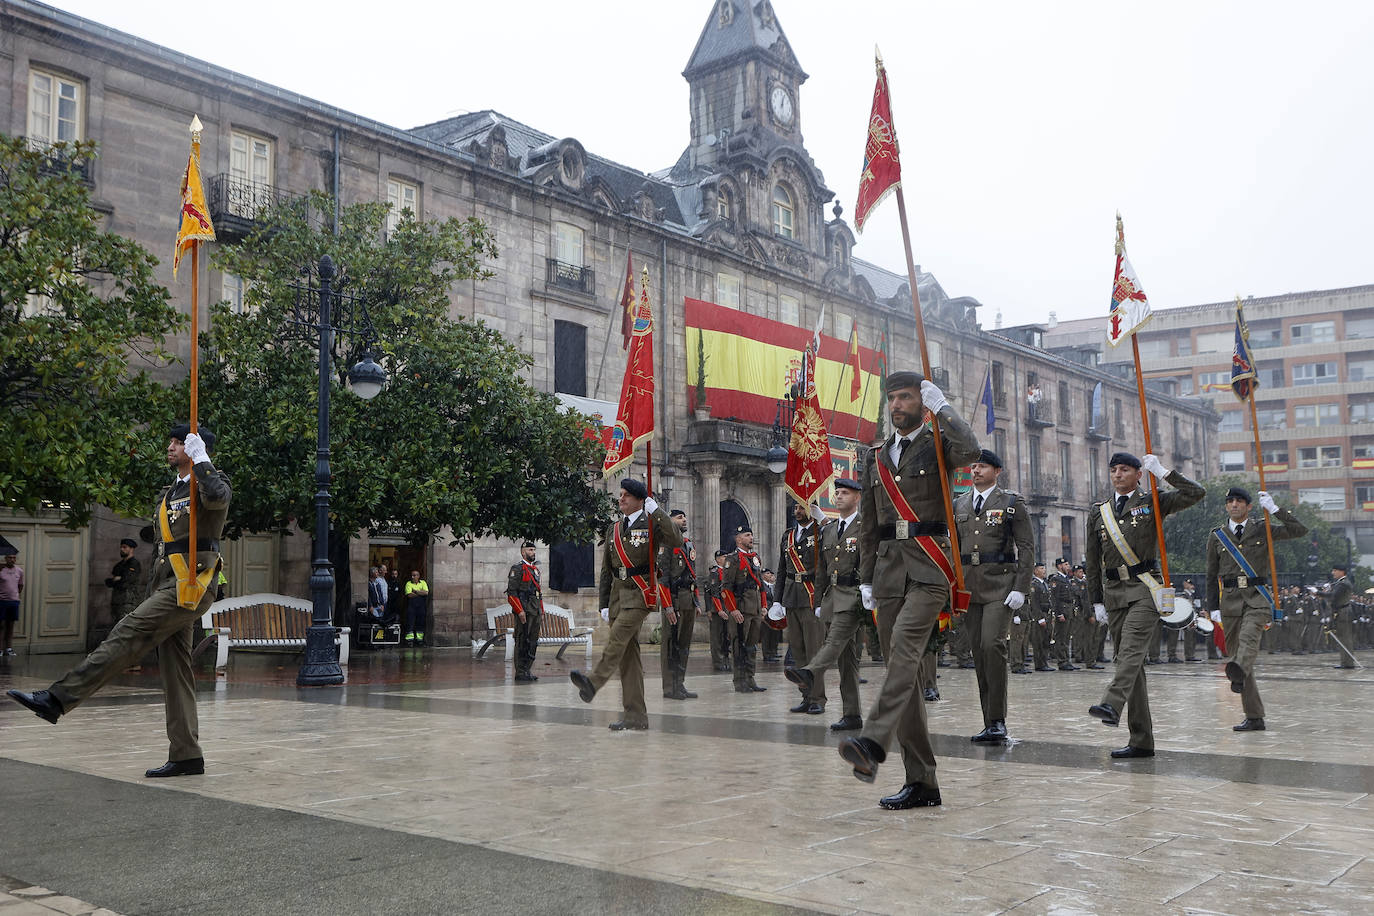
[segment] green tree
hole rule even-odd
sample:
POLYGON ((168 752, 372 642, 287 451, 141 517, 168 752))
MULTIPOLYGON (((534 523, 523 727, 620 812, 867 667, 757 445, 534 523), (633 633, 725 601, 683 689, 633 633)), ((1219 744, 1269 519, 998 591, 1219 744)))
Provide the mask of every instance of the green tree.
POLYGON ((497 255, 489 228, 476 219, 421 222, 408 217, 385 233, 387 204, 363 203, 343 208, 337 233, 318 228, 332 221, 333 199, 318 194, 263 214, 260 229, 216 254, 215 265, 246 280, 246 308, 236 315, 223 302, 213 309, 201 379, 202 414, 223 444, 217 459, 236 483, 226 534, 287 530, 293 523, 313 533, 318 372, 316 339, 292 323, 302 268, 328 253, 337 265, 336 290, 364 304, 377 335, 370 352, 389 370, 388 386, 371 402, 344 392, 347 372, 363 355, 367 342, 355 334, 335 338, 331 406, 331 526, 341 543, 360 530, 398 529, 414 543, 424 543, 447 527, 455 545, 489 535, 546 540, 587 540, 610 519, 610 502, 589 471, 601 458, 597 441, 584 437, 585 417, 560 411, 555 397, 532 389, 525 374, 532 361, 483 322, 449 318, 449 292, 456 282, 486 279, 485 262, 497 255))
POLYGON ((163 390, 145 372, 173 361, 164 348, 165 339, 185 322, 152 276, 157 260, 135 242, 101 229, 101 215, 91 207, 89 188, 74 165, 95 158, 94 143, 57 144, 41 150, 30 149, 26 139, 0 136, 0 505, 32 512, 44 506, 58 508, 73 529, 87 523, 97 503, 129 516, 143 514, 150 493, 165 474, 163 423, 172 416, 163 390))
MULTIPOLYGON (((1215 528, 1226 522, 1225 496, 1231 486, 1239 486, 1252 493, 1252 517, 1262 518, 1254 483, 1238 476, 1222 475, 1203 482, 1206 492, 1204 499, 1190 508, 1167 518, 1164 525, 1171 573, 1205 574, 1207 542, 1215 528)), ((1333 563, 1346 563, 1348 549, 1347 540, 1332 533, 1330 523, 1320 517, 1319 509, 1310 504, 1294 504, 1286 499, 1279 499, 1280 506, 1290 509, 1309 530, 1304 537, 1275 542, 1275 561, 1280 577, 1306 575, 1308 583, 1328 577, 1333 563), (1311 556, 1316 556, 1315 566, 1308 563, 1311 556)), ((1352 578, 1361 584, 1368 581, 1370 571, 1361 567, 1351 570, 1352 578)), ((1268 570, 1256 570, 1263 575, 1268 575, 1268 570)))

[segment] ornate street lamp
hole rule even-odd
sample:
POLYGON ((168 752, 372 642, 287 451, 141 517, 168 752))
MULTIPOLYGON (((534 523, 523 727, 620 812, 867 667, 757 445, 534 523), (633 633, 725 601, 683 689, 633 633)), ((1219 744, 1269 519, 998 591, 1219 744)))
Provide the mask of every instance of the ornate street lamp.
POLYGON ((333 260, 325 254, 317 264, 318 288, 312 285, 308 276, 295 287, 297 293, 290 322, 300 328, 307 340, 318 341, 319 390, 318 399, 314 554, 310 582, 313 606, 311 625, 307 632, 304 658, 297 677, 297 686, 323 686, 343 684, 344 677, 338 659, 332 613, 335 583, 332 564, 329 559, 330 406, 331 360, 334 333, 359 337, 363 342, 365 357, 350 369, 348 378, 354 393, 368 401, 377 395, 388 381, 385 370, 371 358, 371 345, 377 338, 363 300, 333 290, 335 271, 333 260))
POLYGON ((787 392, 788 420, 785 428, 782 422, 782 402, 778 401, 772 433, 772 444, 766 455, 766 464, 770 472, 780 474, 786 470, 788 461, 788 450, 785 444, 786 439, 790 436, 797 395, 796 385, 787 392))

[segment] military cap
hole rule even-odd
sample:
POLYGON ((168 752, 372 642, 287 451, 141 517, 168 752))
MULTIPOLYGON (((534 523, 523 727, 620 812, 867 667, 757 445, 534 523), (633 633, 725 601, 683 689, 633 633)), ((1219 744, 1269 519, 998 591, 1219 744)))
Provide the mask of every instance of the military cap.
MULTIPOLYGON (((207 450, 212 450, 216 439, 216 435, 201 422, 196 431, 202 440, 207 450)), ((189 423, 179 423, 171 428, 169 432, 169 438, 183 442, 191 430, 189 423)))
POLYGON ((644 483, 634 478, 625 478, 620 483, 620 488, 633 497, 640 500, 646 499, 648 495, 647 489, 644 483))
POLYGON ((982 448, 978 456, 969 464, 980 463, 985 464, 1000 469, 1004 466, 998 455, 989 449, 982 448))
POLYGON ((1333 571, 1338 570, 1344 574, 1348 574, 1348 568, 1346 564, 1342 562, 1333 563, 1331 567, 1333 571))
POLYGON ((532 548, 536 547, 535 542, 528 540, 524 540, 521 545, 521 548, 532 548))
POLYGON ((121 546, 128 546, 131 548, 137 548, 137 543, 134 539, 125 537, 127 538, 122 538, 119 542, 121 546))
POLYGON ((862 492, 862 486, 857 480, 850 478, 837 478, 834 482, 835 489, 847 489, 862 492))
POLYGON ((1045 568, 1046 564, 1042 561, 1038 561, 1034 563, 1033 568, 1045 568))
POLYGON ((1251 494, 1245 489, 1238 486, 1233 486, 1228 489, 1225 499, 1227 501, 1234 499, 1238 499, 1242 500, 1248 504, 1252 503, 1251 494))
POLYGON ((885 391, 888 393, 905 388, 914 388, 919 390, 924 378, 920 373, 907 370, 899 370, 888 375, 885 384, 885 391))
POLYGON ((718 558, 726 556, 731 552, 723 550, 716 550, 713 557, 718 558))
POLYGON ((679 508, 675 508, 669 513, 670 517, 686 517, 685 511, 679 508))
POLYGON ((1064 564, 1070 561, 1064 557, 1060 557, 1055 560, 1056 567, 1063 564, 1064 564))
POLYGON ((1082 571, 1086 572, 1086 567, 1082 564, 1075 564, 1073 567, 1073 571, 1082 571))
POLYGON ((753 533, 751 525, 747 522, 736 527, 734 534, 747 533, 753 533))
POLYGON ((1120 464, 1128 466, 1138 470, 1142 467, 1140 459, 1134 455, 1123 451, 1114 453, 1109 460, 1109 468, 1120 464))

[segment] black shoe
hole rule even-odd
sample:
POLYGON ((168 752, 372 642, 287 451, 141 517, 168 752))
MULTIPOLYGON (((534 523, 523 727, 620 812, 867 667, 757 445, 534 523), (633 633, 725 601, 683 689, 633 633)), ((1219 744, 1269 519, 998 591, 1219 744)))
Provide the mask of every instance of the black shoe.
POLYGON ((59 718, 65 711, 58 700, 47 690, 39 690, 32 693, 27 693, 10 688, 6 693, 17 702, 24 706, 49 723, 56 724, 59 718))
POLYGON ((951 667, 951 663, 946 660, 942 659, 937 662, 937 667, 942 668, 947 668, 951 667))
POLYGON ((789 712, 794 713, 805 713, 809 710, 810 702, 804 696, 796 706, 789 708, 789 712))
POLYGON ((621 720, 609 724, 608 728, 613 731, 632 730, 648 730, 649 726, 647 722, 643 723, 629 722, 621 720))
POLYGON ((1036 666, 1034 670, 1037 672, 1051 672, 1055 670, 1052 666, 1044 665, 1042 666, 1036 666))
POLYGON ((1230 681, 1230 686, 1231 692, 1238 694, 1243 693, 1246 676, 1244 671, 1235 661, 1228 661, 1225 666, 1225 673, 1230 681))
POLYGON ((1030 673, 1025 666, 1016 666, 1009 669, 1011 674, 1025 674, 1030 673))
POLYGON ((675 689, 675 690, 668 691, 663 693, 664 698, 675 700, 683 700, 687 699, 686 691, 680 691, 675 689))
POLYGON ((1087 669, 1100 670, 1104 670, 1104 665, 1094 662, 1087 665, 1087 669))
POLYGON ((205 771, 204 758, 193 758, 188 760, 178 761, 170 761, 159 767, 145 771, 145 777, 150 778, 173 777, 189 775, 203 775, 205 771))
POLYGON ((749 690, 753 692, 765 692, 768 688, 759 685, 751 678, 747 685, 749 690))
POLYGON ((1134 747, 1129 745, 1122 748, 1116 749, 1110 752, 1111 758, 1120 759, 1151 758, 1155 756, 1155 751, 1134 747))
POLYGON ((516 682, 520 682, 531 683, 538 680, 537 676, 524 672, 518 672, 513 679, 516 682))
POLYGON ((938 790, 919 783, 905 785, 895 794, 881 798, 879 802, 880 806, 889 810, 901 810, 920 807, 941 805, 941 798, 938 790))
POLYGON ((1090 715, 1094 716, 1102 720, 1106 725, 1115 727, 1119 726, 1119 713, 1109 704, 1104 703, 1097 705, 1091 706, 1089 710, 1090 715))
POLYGON ((678 690, 680 699, 694 699, 698 698, 698 694, 695 692, 687 690, 684 686, 679 686, 678 690))
POLYGON ((1194 656, 1192 657, 1185 657, 1184 661, 1188 663, 1193 663, 1201 661, 1201 660, 1194 656))
POLYGON ((1233 727, 1233 731, 1241 732, 1244 731, 1263 731, 1267 729, 1263 718, 1251 718, 1247 717, 1243 722, 1233 727))
POLYGON ((885 656, 879 654, 871 656, 871 660, 875 663, 885 663, 885 656))
POLYGON ((995 720, 976 735, 971 737, 970 741, 974 743, 990 743, 999 744, 1004 742, 1008 734, 1004 723, 1000 720, 995 720))
POLYGON ((1105 656, 1099 656, 1096 661, 1100 664, 1106 665, 1109 661, 1105 656))
POLYGON ((715 667, 716 672, 730 672, 733 670, 731 665, 727 664, 720 664, 715 667))
POLYGON ((1066 663, 1059 666, 1057 670, 1064 671, 1074 671, 1079 670, 1076 666, 1071 663, 1066 663))
POLYGON ((1178 663, 1182 663, 1184 661, 1176 657, 1169 657, 1167 663, 1172 664, 1178 663))
POLYGON ((784 675, 788 680, 799 687, 803 695, 809 694, 814 684, 814 673, 804 668, 799 668, 793 667, 785 670, 784 675))
POLYGON ((738 693, 753 693, 752 689, 748 685, 740 684, 736 684, 734 687, 734 691, 738 693))
POLYGON ((1149 665, 1156 665, 1160 663, 1158 659, 1148 657, 1144 660, 1144 664, 1149 665))
POLYGON ((858 680, 859 684, 863 685, 868 683, 868 679, 860 677, 858 680))
POLYGON ((940 700, 940 695, 937 688, 929 687, 923 689, 923 696, 926 702, 934 702, 940 700))
POLYGON ((829 726, 830 730, 837 732, 851 730, 861 729, 863 725, 863 721, 860 715, 845 715, 829 726))
POLYGON ((1353 669, 1356 667, 1353 665, 1336 665, 1332 667, 1337 670, 1348 670, 1353 669))
POLYGON ((958 666, 961 670, 962 669, 972 670, 976 668, 976 664, 972 660, 960 662, 958 666))
POLYGON ((824 704, 814 701, 809 702, 805 711, 807 714, 814 715, 824 714, 825 708, 824 704))
POLYGON ((840 756, 852 766, 854 775, 863 782, 874 783, 879 765, 885 760, 885 752, 874 740, 862 737, 850 737, 842 740, 839 746, 840 756))
POLYGON ((592 703, 597 691, 587 675, 579 670, 575 669, 570 672, 569 677, 572 682, 578 689, 580 698, 586 703, 592 703))

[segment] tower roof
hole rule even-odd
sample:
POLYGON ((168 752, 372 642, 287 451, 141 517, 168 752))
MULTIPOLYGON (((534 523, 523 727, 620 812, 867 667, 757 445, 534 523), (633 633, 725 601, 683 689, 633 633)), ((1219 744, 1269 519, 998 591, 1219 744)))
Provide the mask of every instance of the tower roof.
POLYGON ((784 69, 794 72, 800 82, 806 79, 776 16, 769 0, 716 0, 682 76, 688 78, 734 61, 745 55, 757 55, 769 60, 784 69))

